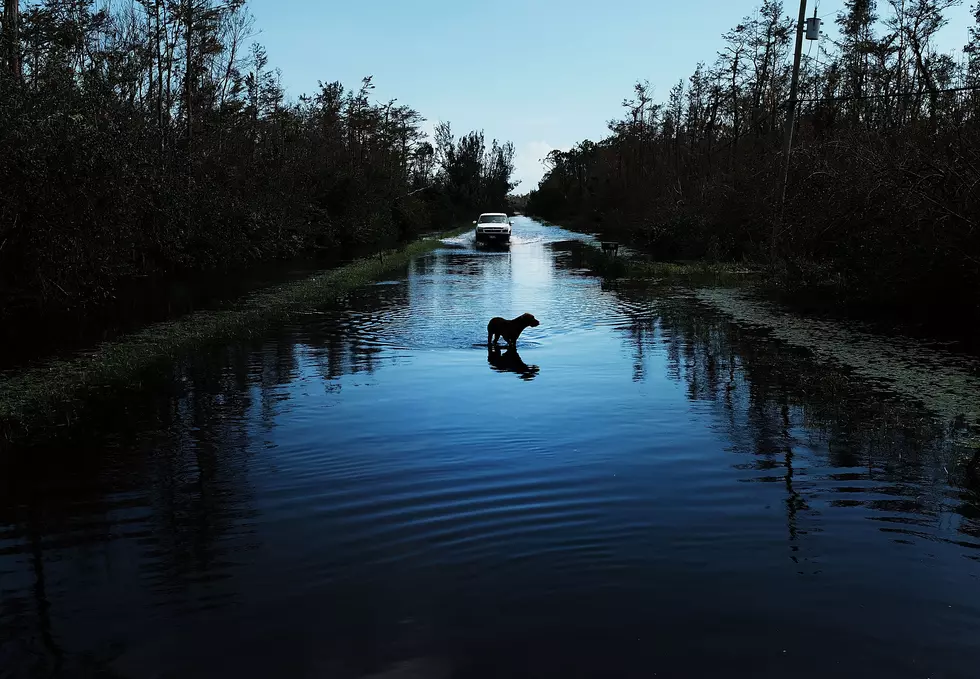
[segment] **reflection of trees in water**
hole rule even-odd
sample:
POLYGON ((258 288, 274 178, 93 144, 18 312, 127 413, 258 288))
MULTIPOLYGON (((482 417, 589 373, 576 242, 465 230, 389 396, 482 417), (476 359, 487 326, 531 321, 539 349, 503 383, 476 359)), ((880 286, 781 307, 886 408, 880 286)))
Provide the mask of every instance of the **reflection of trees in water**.
POLYGON ((403 314, 410 304, 408 286, 403 284, 370 286, 353 291, 344 301, 343 306, 336 306, 322 310, 322 315, 314 317, 303 325, 290 341, 298 341, 303 345, 328 389, 344 374, 373 373, 378 369, 378 357, 383 351, 381 345, 395 317, 403 314))
POLYGON ((261 341, 229 346, 210 353, 200 354, 179 364, 176 382, 186 387, 171 398, 167 416, 157 427, 166 432, 151 454, 157 467, 153 487, 156 543, 148 556, 157 563, 160 572, 158 582, 172 602, 179 591, 193 595, 186 583, 218 583, 208 599, 215 604, 234 597, 233 587, 225 583, 234 569, 231 548, 241 548, 254 512, 248 476, 255 449, 249 433, 250 422, 260 423, 262 431, 271 431, 275 419, 292 398, 287 387, 297 379, 300 369, 300 353, 308 357, 322 381, 333 384, 342 375, 376 370, 375 342, 388 310, 405 303, 405 286, 368 287, 347 297, 344 309, 329 308, 261 341))
POLYGON ((74 446, 48 444, 31 451, 13 450, 0 458, 0 598, 0 652, 11 666, 29 666, 38 672, 58 670, 64 658, 60 615, 73 608, 60 599, 66 593, 62 581, 69 569, 80 589, 97 579, 110 555, 104 537, 121 528, 111 518, 112 511, 119 509, 121 502, 109 494, 107 486, 116 483, 121 494, 132 494, 136 489, 126 473, 126 468, 111 464, 100 447, 82 444, 74 446), (71 552, 71 560, 61 558, 71 552))
POLYGON ((753 455, 753 462, 735 466, 760 474, 755 480, 784 483, 788 530, 792 544, 798 539, 800 515, 809 511, 807 498, 830 487, 830 506, 861 506, 876 512, 899 512, 908 515, 904 524, 934 525, 940 514, 953 511, 959 520, 956 529, 969 536, 980 537, 980 497, 976 490, 960 485, 942 468, 950 445, 944 431, 914 407, 872 394, 849 381, 842 373, 818 366, 803 353, 775 344, 756 332, 741 328, 702 308, 692 309, 692 302, 641 291, 617 291, 619 310, 630 320, 623 332, 634 350, 634 376, 641 376, 644 353, 660 343, 666 359, 668 376, 686 384, 688 399, 710 403, 735 452, 753 455), (853 472, 836 472, 819 477, 798 474, 798 458, 802 450, 825 458, 827 467, 850 468, 853 472), (894 496, 886 500, 864 498, 852 491, 855 482, 877 481, 874 493, 894 496))
POLYGON ((233 586, 226 581, 232 577, 235 565, 231 556, 236 550, 255 547, 245 527, 251 514, 253 495, 248 476, 252 454, 248 425, 252 404, 252 383, 259 393, 259 420, 268 426, 275 385, 286 383, 296 364, 291 351, 277 347, 267 348, 255 355, 244 346, 232 346, 221 350, 198 354, 177 364, 176 375, 184 388, 170 396, 168 412, 156 423, 160 435, 144 450, 135 452, 150 459, 148 478, 141 479, 151 508, 149 534, 140 541, 143 548, 142 566, 153 573, 149 581, 166 605, 184 605, 207 600, 213 604, 234 598, 233 586))
MULTIPOLYGON (((64 657, 63 650, 55 638, 51 616, 51 606, 48 596, 48 571, 45 561, 45 552, 42 542, 44 538, 38 503, 33 503, 26 508, 25 516, 20 527, 25 532, 29 548, 29 563, 33 579, 30 604, 24 595, 21 602, 10 601, 13 620, 28 624, 26 628, 36 635, 33 640, 41 648, 29 654, 40 660, 40 665, 45 666, 56 672, 61 669, 64 657)), ((4 607, 7 608, 6 591, 4 597, 4 607)), ((17 638, 13 634, 3 638, 17 638)), ((6 625, 0 624, 1 631, 6 625)), ((41 670, 40 666, 34 668, 41 670)))
POLYGON ((5 527, 0 545, 0 573, 7 572, 18 586, 5 593, 0 625, 16 624, 17 634, 10 639, 41 638, 50 656, 55 657, 64 637, 70 643, 76 625, 87 626, 100 617, 99 600, 114 610, 140 605, 147 592, 165 606, 192 607, 220 605, 235 598, 235 552, 257 546, 249 531, 253 499, 248 476, 251 454, 247 423, 253 405, 250 387, 285 381, 293 358, 292 350, 256 351, 254 347, 234 346, 220 350, 197 352, 177 362, 168 374, 149 377, 144 389, 123 399, 98 403, 113 423, 107 431, 77 430, 69 440, 51 440, 27 450, 13 450, 5 457, 0 488, 0 521, 5 527), (29 580, 37 603, 30 615, 9 606, 8 601, 28 601, 29 580), (133 593, 133 601, 115 602, 120 582, 133 593), (44 576, 53 567, 58 578, 44 576))
POLYGON ((0 629, 4 639, 20 639, 36 653, 47 654, 46 666, 60 657, 63 637, 71 639, 76 610, 97 618, 100 612, 86 609, 92 593, 106 588, 107 606, 120 590, 105 578, 126 582, 134 597, 111 608, 140 607, 147 592, 160 604, 184 610, 227 605, 239 596, 235 577, 239 554, 259 547, 251 527, 256 513, 250 475, 256 452, 264 443, 253 436, 267 436, 291 395, 286 387, 297 379, 303 354, 325 384, 334 384, 341 375, 377 369, 375 344, 391 310, 408 303, 406 286, 378 286, 349 296, 347 309, 328 309, 272 336, 189 354, 164 373, 148 376, 141 391, 117 400, 93 401, 89 407, 98 427, 75 431, 70 439, 55 439, 26 450, 12 450, 0 459, 0 585, 3 589, 0 629), (71 588, 53 585, 49 570, 57 562, 59 579, 74 583, 71 588))
POLYGON ((645 360, 648 347, 656 342, 657 319, 655 315, 649 312, 648 307, 625 304, 623 298, 616 298, 617 310, 627 318, 629 323, 623 330, 628 337, 633 349, 633 381, 643 381, 645 374, 645 360))

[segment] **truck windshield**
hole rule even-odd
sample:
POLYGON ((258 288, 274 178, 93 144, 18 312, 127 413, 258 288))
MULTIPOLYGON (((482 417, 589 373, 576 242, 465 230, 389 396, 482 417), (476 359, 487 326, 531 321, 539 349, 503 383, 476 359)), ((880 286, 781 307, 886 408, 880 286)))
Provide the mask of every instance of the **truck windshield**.
POLYGON ((504 215, 482 215, 479 219, 479 223, 506 223, 508 218, 504 215))

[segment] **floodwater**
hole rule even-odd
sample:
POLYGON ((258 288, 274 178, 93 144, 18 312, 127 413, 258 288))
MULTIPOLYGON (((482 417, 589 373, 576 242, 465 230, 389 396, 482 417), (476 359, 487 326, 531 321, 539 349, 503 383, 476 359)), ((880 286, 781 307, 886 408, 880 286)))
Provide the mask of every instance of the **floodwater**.
POLYGON ((609 286, 575 265, 577 235, 518 217, 509 249, 477 250, 469 233, 414 261, 404 274, 352 293, 339 307, 312 309, 262 338, 196 353, 65 440, 7 454, 0 462, 0 676, 235 677, 889 677, 976 678, 980 659, 980 491, 954 460, 959 453, 920 403, 864 385, 861 379, 711 308, 688 289, 609 286), (525 312, 541 320, 523 333, 516 351, 487 354, 486 321, 525 312))

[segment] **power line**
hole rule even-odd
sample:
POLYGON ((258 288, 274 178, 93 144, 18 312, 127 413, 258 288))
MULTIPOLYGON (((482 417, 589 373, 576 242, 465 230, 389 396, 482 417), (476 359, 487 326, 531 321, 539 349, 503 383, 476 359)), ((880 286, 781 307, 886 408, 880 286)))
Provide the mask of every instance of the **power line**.
MULTIPOLYGON (((919 96, 930 93, 926 90, 918 92, 913 92, 851 96, 832 97, 803 99, 798 100, 798 103, 818 103, 873 99, 882 99, 898 97, 919 96)), ((966 87, 950 88, 935 91, 936 94, 944 94, 971 91, 980 91, 980 86, 964 86, 966 87)))

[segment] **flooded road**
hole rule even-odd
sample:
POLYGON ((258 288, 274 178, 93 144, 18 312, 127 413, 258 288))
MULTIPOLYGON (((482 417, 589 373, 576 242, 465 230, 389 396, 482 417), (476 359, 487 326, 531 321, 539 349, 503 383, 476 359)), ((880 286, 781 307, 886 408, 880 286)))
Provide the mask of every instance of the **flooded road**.
POLYGON ((70 440, 12 454, 0 462, 0 676, 47 675, 145 677, 869 677, 976 678, 980 649, 980 491, 955 470, 948 434, 911 400, 866 391, 861 382, 710 308, 688 290, 612 288, 577 267, 573 241, 587 238, 518 217, 509 250, 476 250, 470 233, 413 262, 405 274, 353 292, 339 308, 313 309, 264 338, 198 353, 175 364, 168 379, 115 406, 100 423, 70 440), (516 352, 487 353, 486 320, 525 312, 541 320, 523 333, 516 352))

